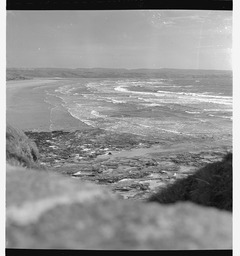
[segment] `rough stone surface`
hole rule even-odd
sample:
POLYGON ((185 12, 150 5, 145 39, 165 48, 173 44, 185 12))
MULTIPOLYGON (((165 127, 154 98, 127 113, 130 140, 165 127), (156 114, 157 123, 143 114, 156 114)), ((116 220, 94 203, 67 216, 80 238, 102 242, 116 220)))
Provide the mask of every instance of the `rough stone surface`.
POLYGON ((83 180, 106 186, 114 192, 121 195, 124 199, 145 200, 155 193, 178 180, 186 177, 207 164, 221 160, 226 153, 227 149, 214 144, 210 144, 195 138, 178 140, 177 138, 172 138, 173 141, 169 141, 169 137, 158 140, 147 137, 125 133, 115 133, 95 128, 90 128, 73 132, 60 131, 48 132, 26 132, 27 136, 36 142, 40 153, 40 163, 50 170, 57 173, 61 173, 79 180, 83 180))
POLYGON ((28 170, 18 167, 7 166, 7 191, 6 228, 7 248, 89 249, 162 249, 166 250, 175 249, 181 250, 194 249, 232 249, 232 213, 211 208, 198 206, 191 203, 179 203, 167 206, 154 203, 146 203, 129 200, 123 200, 97 185, 91 184, 45 171, 28 170))

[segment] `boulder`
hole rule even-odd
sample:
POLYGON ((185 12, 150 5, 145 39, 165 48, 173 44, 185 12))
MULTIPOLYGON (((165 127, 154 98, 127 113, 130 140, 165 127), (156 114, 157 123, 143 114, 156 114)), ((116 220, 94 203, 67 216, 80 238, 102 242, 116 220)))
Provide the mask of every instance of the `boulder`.
POLYGON ((192 203, 178 203, 170 205, 163 205, 156 203, 146 203, 129 200, 123 200, 100 186, 83 182, 73 178, 66 177, 46 171, 42 172, 7 165, 6 206, 6 230, 7 248, 57 249, 117 249, 121 250, 129 249, 170 250, 175 249, 179 250, 198 249, 232 249, 232 216, 230 212, 209 207, 199 206, 192 203))

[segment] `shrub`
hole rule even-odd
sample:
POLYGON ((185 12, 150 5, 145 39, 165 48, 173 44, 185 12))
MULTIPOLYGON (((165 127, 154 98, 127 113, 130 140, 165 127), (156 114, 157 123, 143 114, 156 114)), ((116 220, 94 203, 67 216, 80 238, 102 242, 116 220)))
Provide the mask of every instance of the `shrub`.
POLYGON ((194 174, 189 176, 186 178, 178 180, 152 196, 147 200, 152 203, 153 201, 165 204, 173 203, 179 201, 191 201, 195 203, 207 206, 211 206, 230 211, 232 211, 232 153, 228 153, 223 160, 215 163, 209 164, 199 170, 194 174))
POLYGON ((36 144, 32 141, 21 131, 12 127, 13 126, 7 125, 6 132, 6 159, 9 164, 14 165, 20 165, 29 168, 40 168, 40 164, 38 163, 39 153, 36 144))

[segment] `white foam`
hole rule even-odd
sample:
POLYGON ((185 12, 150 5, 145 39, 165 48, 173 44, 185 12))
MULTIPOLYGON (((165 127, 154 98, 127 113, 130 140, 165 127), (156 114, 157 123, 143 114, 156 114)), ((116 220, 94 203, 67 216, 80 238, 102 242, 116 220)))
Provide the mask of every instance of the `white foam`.
POLYGON ((193 114, 200 114, 200 112, 196 111, 185 111, 186 113, 193 114))
POLYGON ((174 97, 178 97, 183 96, 186 101, 189 100, 199 101, 204 102, 215 103, 219 104, 232 105, 232 97, 228 96, 220 96, 210 95, 195 93, 179 92, 161 91, 162 90, 157 91, 157 93, 150 92, 146 92, 130 91, 126 88, 128 86, 124 85, 126 86, 119 86, 113 89, 120 92, 135 94, 148 95, 152 95, 156 97, 161 97, 169 95, 173 95, 174 97))
POLYGON ((160 90, 156 92, 161 93, 165 93, 170 94, 183 95, 190 96, 199 97, 214 98, 225 99, 232 100, 232 97, 230 96, 225 96, 209 95, 210 94, 206 95, 205 93, 199 94, 201 93, 196 93, 180 92, 176 92, 164 91, 160 91, 160 90))
POLYGON ((58 92, 65 95, 70 94, 73 90, 77 89, 74 87, 70 87, 73 85, 64 85, 66 86, 62 86, 57 89, 55 89, 55 92, 58 92))
POLYGON ((125 103, 127 102, 123 100, 119 100, 111 99, 112 103, 116 104, 121 103, 125 103))
POLYGON ((208 112, 232 112, 232 109, 203 109, 203 111, 208 112))
POLYGON ((152 128, 152 126, 141 124, 139 124, 139 126, 147 128, 152 128))
POLYGON ((191 88, 194 86, 190 85, 183 85, 185 86, 181 85, 183 86, 177 85, 169 85, 165 84, 167 85, 160 85, 156 87, 166 88, 164 87, 171 88, 191 88))
POLYGON ((95 116, 93 117, 101 118, 105 118, 108 116, 104 115, 101 115, 98 111, 94 110, 92 110, 91 113, 91 115, 95 116))
POLYGON ((79 120, 88 125, 94 127, 96 126, 96 123, 92 121, 83 119, 79 119, 79 120))
POLYGON ((114 90, 122 92, 129 92, 126 88, 122 86, 117 86, 119 87, 115 87, 114 90))
POLYGON ((164 106, 162 104, 154 103, 148 103, 150 104, 145 104, 143 105, 153 107, 156 106, 164 106))
MULTIPOLYGON (((175 105, 171 111, 169 108, 169 115, 175 111, 178 111, 178 103, 181 110, 193 115, 201 114, 203 107, 206 114, 213 114, 224 115, 224 111, 231 112, 232 97, 219 95, 212 95, 208 92, 200 93, 191 92, 191 88, 188 91, 187 87, 194 87, 191 85, 183 85, 179 86, 172 84, 167 84, 163 82, 166 79, 156 80, 146 80, 140 81, 131 79, 127 80, 122 80, 100 81, 84 84, 85 88, 88 87, 88 93, 78 94, 71 91, 79 87, 75 84, 62 86, 55 90, 52 95, 57 97, 63 100, 64 106, 72 116, 90 126, 95 127, 122 132, 128 132, 136 134, 146 135, 150 132, 153 134, 160 134, 163 132, 168 132, 178 134, 184 134, 179 130, 185 130, 173 123, 169 123, 169 119, 145 118, 128 118, 120 117, 116 118, 101 114, 106 110, 118 111, 121 105, 112 105, 130 102, 141 108, 164 106, 168 107, 170 103, 175 105), (157 92, 146 91, 148 92, 138 91, 137 86, 145 88, 157 88, 157 92), (209 111, 218 111, 218 113, 212 113, 209 111), (130 91, 134 87, 137 91, 130 91), (106 103, 107 101, 114 104, 106 103), (72 96, 73 95, 78 95, 80 96, 72 96)), ((47 100, 54 102, 51 97, 47 97, 47 100)), ((233 118, 224 116, 225 119, 231 119, 233 118)))
POLYGON ((210 116, 220 118, 228 119, 232 120, 232 117, 230 116, 220 116, 211 114, 207 115, 210 116))
POLYGON ((161 130, 172 133, 178 134, 182 134, 182 132, 177 132, 179 131, 165 129, 159 128, 161 130))

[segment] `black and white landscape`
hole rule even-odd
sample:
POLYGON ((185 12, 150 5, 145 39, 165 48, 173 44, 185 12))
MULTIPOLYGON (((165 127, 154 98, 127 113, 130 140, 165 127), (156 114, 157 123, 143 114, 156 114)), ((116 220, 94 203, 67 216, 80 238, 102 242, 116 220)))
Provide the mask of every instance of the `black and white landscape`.
POLYGON ((232 192, 232 82, 231 59, 231 27, 232 15, 230 11, 165 10, 139 11, 8 11, 7 16, 7 79, 6 86, 7 106, 6 110, 7 128, 7 248, 106 249, 232 249, 231 230, 232 192))

